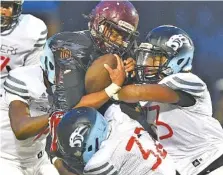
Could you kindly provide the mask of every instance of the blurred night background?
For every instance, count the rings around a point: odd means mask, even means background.
[[[143,40],[143,39],[150,30],[160,25],[167,24],[178,26],[187,32],[193,40],[195,45],[195,55],[193,65],[193,72],[196,74],[207,83],[213,102],[214,116],[220,120],[223,125],[223,23],[222,19],[223,9],[223,2],[218,1],[212,2],[214,1],[187,1],[189,2],[177,1],[168,2],[162,1],[131,1],[132,3],[138,11],[140,19],[138,29],[140,33],[139,41]],[[71,31],[86,30],[88,21],[83,16],[83,14],[88,15],[97,4],[100,1],[25,1],[23,8],[23,13],[28,13],[40,18],[47,24],[49,32],[49,36],[61,31]]]

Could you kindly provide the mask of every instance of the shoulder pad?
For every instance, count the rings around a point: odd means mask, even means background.
[[[53,53],[55,61],[60,67],[68,67],[72,70],[72,66],[82,65],[82,63],[85,67],[87,66],[90,59],[90,55],[93,49],[93,43],[91,39],[87,34],[86,32],[63,32],[55,35],[51,38],[50,39],[49,47],[50,47]]]
[[[34,40],[34,47],[43,47],[45,45],[48,31],[46,26],[44,22],[40,19],[35,17],[32,15],[26,14],[28,15],[22,15],[22,19],[21,23],[24,23],[21,25],[26,25],[26,32],[28,32],[27,36],[31,37],[32,40]]]

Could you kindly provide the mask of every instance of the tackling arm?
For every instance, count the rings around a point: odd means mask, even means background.
[[[179,97],[177,93],[175,91],[168,87],[162,85],[156,84],[144,84],[142,85],[128,85],[123,87],[118,93],[118,99],[125,102],[130,103],[135,103],[141,101],[155,101],[163,103],[178,103],[179,101]]]
[[[175,74],[165,77],[160,84],[152,84],[132,85],[126,86],[122,88],[119,92],[117,96],[116,95],[112,98],[118,99],[118,98],[122,101],[129,102],[134,103],[132,102],[145,101],[152,101],[164,103],[169,103],[178,105],[182,107],[187,107],[195,105],[197,99],[203,96],[205,88],[206,89],[207,88],[204,82],[198,77],[191,73],[177,73],[179,74]]]
[[[105,90],[104,90],[94,93],[89,94],[82,97],[80,101],[74,108],[81,107],[81,106],[92,107],[97,109],[99,108],[111,98],[106,94]]]
[[[18,140],[24,140],[38,134],[44,129],[48,126],[48,119],[49,115],[44,115],[36,117],[30,117],[30,113],[29,108],[27,104],[21,101],[17,100],[10,102],[9,111],[9,116],[12,129],[15,135]]]

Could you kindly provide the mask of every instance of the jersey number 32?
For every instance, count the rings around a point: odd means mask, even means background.
[[[131,151],[132,148],[135,143],[138,147],[143,157],[143,159],[147,160],[150,156],[150,155],[154,155],[152,156],[156,157],[156,161],[153,165],[151,169],[154,170],[156,170],[162,162],[162,159],[166,159],[165,158],[167,154],[167,153],[161,144],[159,142],[158,144],[154,142],[154,143],[156,147],[156,152],[152,150],[148,149],[144,149],[142,145],[138,139],[134,136],[132,136],[129,140],[126,146],[126,150],[129,151]],[[134,134],[138,135],[142,134],[139,132],[144,131],[144,128],[139,128],[137,127],[134,132]]]

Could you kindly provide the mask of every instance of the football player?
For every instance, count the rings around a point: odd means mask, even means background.
[[[138,34],[137,29],[139,17],[137,11],[131,3],[125,0],[126,1],[101,1],[92,11],[88,17],[89,21],[88,26],[89,30],[74,32],[63,32],[55,35],[49,39],[49,46],[53,52],[56,66],[56,73],[55,90],[53,100],[56,109],[68,110],[75,106],[81,99],[85,93],[84,82],[85,73],[88,68],[95,59],[107,53],[114,53],[126,59],[124,62],[125,64],[126,72],[132,73],[134,68],[135,62],[131,57],[131,53],[134,48],[135,40]],[[96,107],[92,104],[84,104],[88,106]],[[87,103],[87,100],[84,101]]]
[[[40,175],[48,174],[57,175],[58,173],[54,166],[51,164],[45,151],[46,139],[48,132],[47,128],[49,115],[46,114],[49,108],[46,89],[46,85],[49,86],[53,82],[54,70],[54,60],[51,60],[47,57],[41,57],[42,62],[41,67],[38,65],[33,65],[17,68],[10,71],[4,83],[4,87],[1,99],[0,107],[1,113],[0,130],[1,128],[1,148],[0,157],[1,171],[5,174],[21,175],[24,174],[42,174]]]
[[[22,7],[24,0],[7,0],[9,1],[2,0],[1,3],[0,14],[1,12],[1,45],[0,52],[1,60],[0,64],[1,78],[1,89],[3,89],[3,85],[4,81],[7,76],[9,71],[17,67],[38,64],[40,63],[39,59],[46,41],[47,34],[47,30],[46,26],[43,21],[33,16],[28,14],[24,15],[20,13],[22,13]]]
[[[88,17],[90,21],[88,22],[89,30],[74,32],[63,32],[55,35],[49,39],[49,46],[53,53],[55,61],[56,78],[55,83],[55,90],[53,96],[53,103],[56,110],[60,109],[66,111],[74,107],[84,106],[88,106],[96,108],[100,108],[104,103],[108,101],[112,94],[120,89],[120,86],[116,83],[108,87],[109,90],[105,93],[104,88],[97,88],[101,91],[93,91],[96,93],[92,93],[85,89],[85,74],[89,67],[95,59],[107,53],[115,53],[117,57],[121,56],[124,60],[125,66],[125,71],[131,75],[134,69],[135,61],[130,57],[134,48],[135,40],[138,35],[137,29],[139,17],[137,12],[133,5],[128,1],[101,1],[92,11]],[[107,63],[107,61],[114,62],[110,59],[100,59],[95,63],[100,65],[102,62]],[[92,86],[100,84],[93,80],[96,78],[92,76]],[[54,149],[54,145],[52,142],[51,148],[52,152]],[[100,74],[92,73],[100,78]],[[95,70],[99,69],[96,65]],[[104,68],[108,69],[110,68],[106,67]]]
[[[64,162],[64,166],[67,167],[69,175],[74,174],[72,172],[79,174],[97,175],[101,174],[106,175],[134,175],[138,174],[153,175],[157,174],[162,175],[175,175],[177,173],[167,153],[161,144],[153,140],[137,121],[129,118],[129,116],[122,112],[119,105],[112,104],[108,109],[103,116],[93,108],[85,107],[80,107],[67,112],[62,119],[57,128],[58,148],[61,158]],[[67,175],[67,173],[62,174]]]
[[[192,68],[192,62],[194,55],[194,44],[188,34],[178,27],[167,25],[163,25],[152,30],[147,36],[145,42],[141,44],[137,52],[137,68],[136,68],[138,83],[142,83],[135,85],[129,85],[122,88],[114,98],[130,103],[141,101],[142,108],[147,112],[147,123],[153,119],[157,127],[157,132],[158,140],[172,157],[177,165],[178,172],[183,175],[206,174],[223,174],[223,130],[219,122],[212,117],[212,107],[210,95],[206,84],[197,76],[191,72]],[[222,171],[217,173],[216,171]]]

